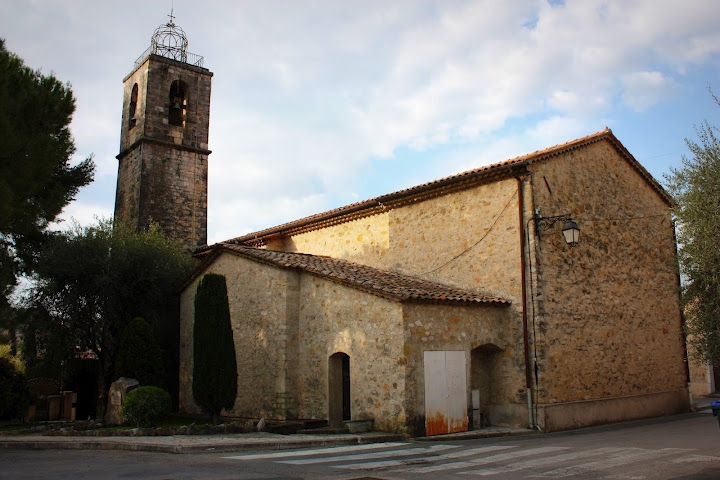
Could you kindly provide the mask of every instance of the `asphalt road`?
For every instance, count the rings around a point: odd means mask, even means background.
[[[488,478],[493,479],[557,478],[580,479],[675,479],[720,480],[720,427],[709,411],[659,419],[553,434],[446,442],[442,441],[417,441],[280,451],[253,451],[180,455],[136,452],[45,450],[38,451],[8,450],[0,451],[0,479],[159,479],[164,480],[195,479],[325,479],[348,480],[446,479]]]

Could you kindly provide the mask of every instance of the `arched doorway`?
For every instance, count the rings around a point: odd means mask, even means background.
[[[350,358],[346,353],[339,352],[329,356],[328,371],[328,419],[330,426],[338,427],[342,425],[342,422],[351,420],[350,395]]]
[[[472,428],[481,428],[492,424],[492,407],[497,402],[495,397],[496,383],[500,377],[497,372],[503,349],[493,344],[484,344],[476,348],[471,351],[471,376],[472,418]]]

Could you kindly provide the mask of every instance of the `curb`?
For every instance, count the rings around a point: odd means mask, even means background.
[[[416,437],[412,440],[419,441],[430,441],[434,442],[478,439],[517,436],[526,436],[543,434],[544,432],[536,430],[526,429],[489,430],[483,430],[481,429],[449,434],[421,437]]]
[[[273,438],[248,439],[221,437],[183,438],[167,437],[163,440],[158,440],[159,437],[132,437],[132,441],[125,437],[106,437],[102,438],[74,437],[64,437],[67,441],[56,438],[39,437],[35,439],[22,438],[12,439],[0,439],[0,450],[20,449],[29,450],[101,450],[134,451],[181,454],[220,452],[232,452],[242,450],[259,448],[278,450],[308,447],[315,447],[377,443],[405,440],[405,436],[389,434],[372,434],[368,435],[345,435],[336,437],[308,438],[290,438],[279,435],[277,439]],[[125,440],[109,440],[109,438],[124,438]],[[137,441],[141,439],[153,438],[153,440]]]

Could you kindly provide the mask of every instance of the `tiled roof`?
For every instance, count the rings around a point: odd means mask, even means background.
[[[397,301],[411,303],[427,303],[465,305],[510,305],[510,301],[502,298],[490,296],[429,281],[410,276],[378,269],[340,259],[306,254],[285,252],[234,245],[226,245],[218,244],[212,248],[215,254],[206,260],[210,261],[223,252],[227,252],[280,268],[298,269],[313,275],[377,296]],[[197,277],[204,269],[204,265],[192,276]]]
[[[419,201],[429,197],[440,195],[465,188],[494,177],[505,177],[534,162],[545,159],[604,140],[609,141],[613,146],[628,162],[658,193],[671,206],[675,202],[662,187],[629,152],[614,135],[609,128],[596,133],[545,149],[533,152],[498,163],[492,164],[395,192],[348,205],[260,231],[230,239],[221,243],[230,244],[261,245],[263,240],[281,235],[291,235],[375,214],[397,205],[412,201]]]

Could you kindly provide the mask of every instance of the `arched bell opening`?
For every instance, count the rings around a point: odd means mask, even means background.
[[[176,80],[172,82],[169,93],[169,98],[168,121],[170,125],[180,126],[184,126],[185,122],[187,107],[187,87],[185,83],[179,80]]]
[[[132,89],[128,107],[128,115],[129,129],[134,128],[137,123],[136,113],[139,93],[139,88],[137,83],[135,83]]]

